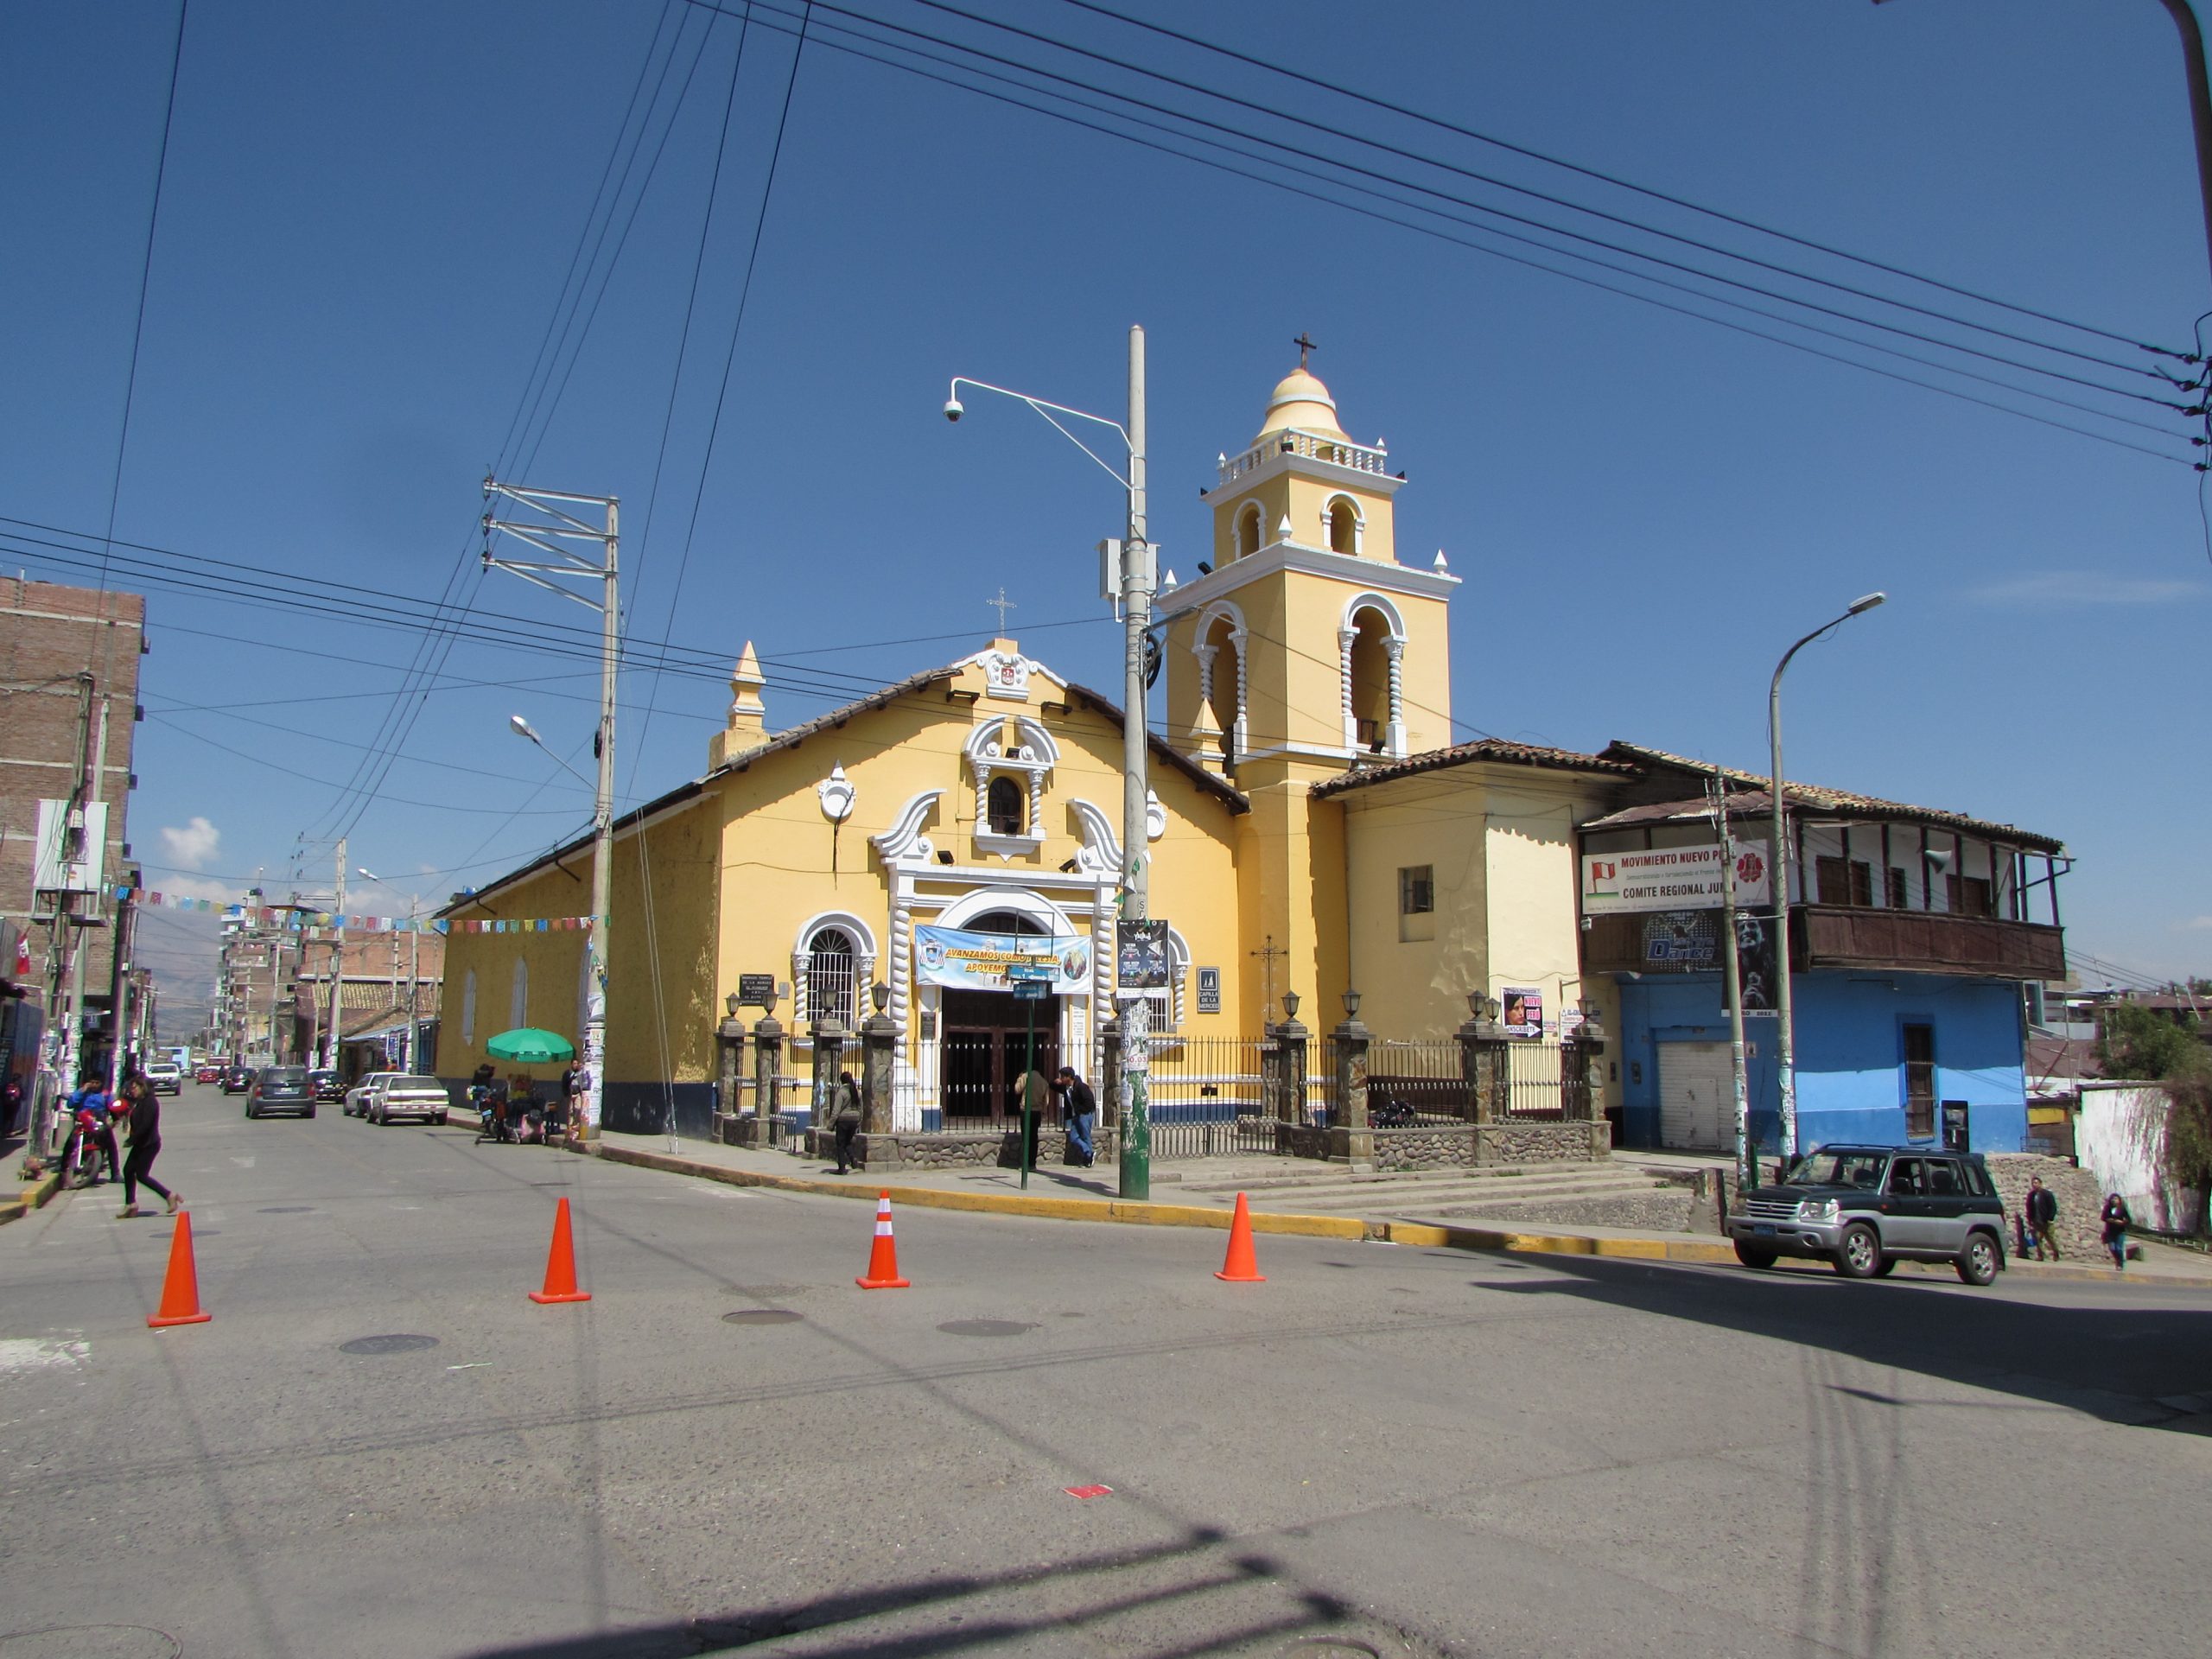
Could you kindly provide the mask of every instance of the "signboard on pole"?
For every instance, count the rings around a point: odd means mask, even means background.
[[[1052,987],[1046,981],[1026,978],[1015,980],[1011,986],[1012,994],[1016,1000],[1029,1001],[1043,1001],[1051,994]]]
[[[87,802],[74,809],[66,798],[38,801],[34,884],[35,892],[96,893],[102,887],[102,872],[107,840],[108,804],[101,801]]]
[[[1745,1018],[1779,1017],[1776,1001],[1780,973],[1777,928],[1773,916],[1741,911],[1736,916],[1736,934],[1742,1007]]]
[[[1157,919],[1141,921],[1121,920],[1117,925],[1117,983],[1124,990],[1166,988],[1171,982],[1167,922]]]
[[[1585,916],[1721,907],[1724,854],[1718,843],[1669,849],[1634,849],[1583,855],[1580,904]],[[1732,842],[1736,904],[1746,907],[1770,904],[1769,859],[1763,843]]]
[[[1087,987],[1092,962],[1088,940],[993,933],[924,925],[915,927],[916,978],[918,983],[958,988],[1000,990],[1033,972],[1040,982],[1063,992],[1080,992]]]

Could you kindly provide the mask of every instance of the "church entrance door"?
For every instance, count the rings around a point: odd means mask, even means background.
[[[1029,1039],[1031,1010],[1035,1012],[1035,1065],[1048,1078],[1058,1065],[1059,998],[1053,996],[1033,1002],[1018,1001],[1010,993],[947,989],[943,997],[941,1065],[944,1110],[947,1128],[983,1124],[1008,1128],[1019,1123],[1021,1114],[1020,1088]],[[1053,1103],[1048,1099],[1041,1121],[1055,1121]]]

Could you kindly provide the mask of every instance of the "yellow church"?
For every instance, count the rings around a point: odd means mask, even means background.
[[[1330,390],[1302,365],[1275,385],[1254,437],[1216,461],[1211,560],[1159,599],[1166,695],[1151,737],[1150,914],[1167,923],[1166,984],[1122,985],[1115,937],[1121,870],[1122,709],[1005,639],[830,712],[779,730],[750,642],[734,671],[726,728],[710,739],[705,772],[617,821],[610,919],[605,1122],[608,1128],[712,1133],[716,1116],[766,1108],[747,1038],[778,1034],[774,1109],[803,1115],[816,1104],[811,1058],[825,1037],[858,1071],[856,1030],[880,1010],[896,1032],[889,1127],[912,1134],[1018,1118],[1018,1078],[1035,1059],[1099,1077],[1116,1007],[1145,995],[1161,1055],[1216,1056],[1192,1097],[1228,1106],[1248,1069],[1231,1062],[1294,1006],[1325,1033],[1352,991],[1377,1039],[1446,1039],[1469,1018],[1470,999],[1520,992],[1552,1015],[1579,1005],[1575,825],[1605,810],[1627,768],[1605,758],[1492,741],[1452,743],[1448,610],[1459,582],[1445,563],[1400,559],[1393,511],[1404,481],[1382,445],[1348,435]],[[593,846],[585,837],[457,899],[441,913],[450,928],[437,1069],[465,1077],[497,1031],[531,1024],[582,1037],[585,933],[557,924],[588,909]],[[1043,964],[1018,995],[1009,963]]]

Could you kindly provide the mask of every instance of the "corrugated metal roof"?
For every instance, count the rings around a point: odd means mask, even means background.
[[[1783,785],[1785,804],[1804,812],[1848,817],[1910,822],[1951,829],[2030,850],[2063,854],[2063,842],[2001,823],[1977,819],[1955,812],[1789,780]],[[1746,793],[1757,793],[1762,810],[1768,810],[1768,777],[1689,759],[1649,747],[1615,741],[1603,753],[1603,757],[1650,766],[1670,768],[1744,785]],[[1631,809],[1584,826],[1589,828],[1655,821],[1637,813],[1702,815],[1710,810],[1702,798]],[[1731,800],[1732,815],[1741,810]]]
[[[1628,763],[1568,750],[1487,738],[1361,767],[1317,786],[1310,792],[1313,798],[1323,798],[1425,772],[1486,762],[1599,772],[1618,777],[1633,777],[1639,768]]]

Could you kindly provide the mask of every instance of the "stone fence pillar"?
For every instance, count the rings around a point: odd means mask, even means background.
[[[772,1003],[753,1027],[754,1061],[754,1094],[753,1111],[740,1127],[740,1144],[764,1147],[774,1143],[776,1114],[779,1109],[780,1075],[783,1060],[783,1029],[772,1016]]]
[[[1560,1090],[1562,1117],[1570,1122],[1592,1122],[1595,1116],[1594,1103],[1603,1096],[1599,1068],[1608,1036],[1599,1018],[1595,1004],[1581,1002],[1582,1021],[1572,1036],[1562,1040]]]
[[[1282,1000],[1286,1018],[1267,1032],[1273,1043],[1273,1051],[1263,1058],[1264,1072],[1272,1084],[1274,1116],[1281,1123],[1303,1123],[1306,1121],[1304,1110],[1309,1030],[1295,1019],[1300,999],[1296,992],[1286,992]]]
[[[890,994],[888,985],[879,982],[870,988],[874,1011],[862,1024],[862,1135],[871,1136],[888,1135],[892,1132],[895,1061],[900,1034],[899,1025],[887,1013]],[[863,1168],[869,1160],[866,1148],[861,1153]]]
[[[814,1019],[810,1028],[812,1053],[810,1102],[810,1128],[826,1129],[829,1126],[827,1116],[842,1064],[847,1033],[844,1025],[833,1016]]]
[[[1497,1020],[1498,1001],[1477,990],[1468,995],[1471,1017],[1456,1033],[1461,1047],[1462,1071],[1477,1124],[1498,1122],[1507,1115],[1510,1084],[1508,1063],[1509,1040]]]
[[[715,1034],[717,1054],[715,1116],[715,1140],[725,1144],[736,1143],[746,1027],[736,1017],[737,1001],[734,993],[728,999],[728,1016],[718,1024]]]
[[[1335,1066],[1335,1103],[1330,1129],[1330,1154],[1359,1165],[1373,1161],[1373,1141],[1368,1112],[1369,1055],[1372,1033],[1357,1020],[1360,993],[1347,989],[1343,998],[1347,1017],[1332,1032]]]

